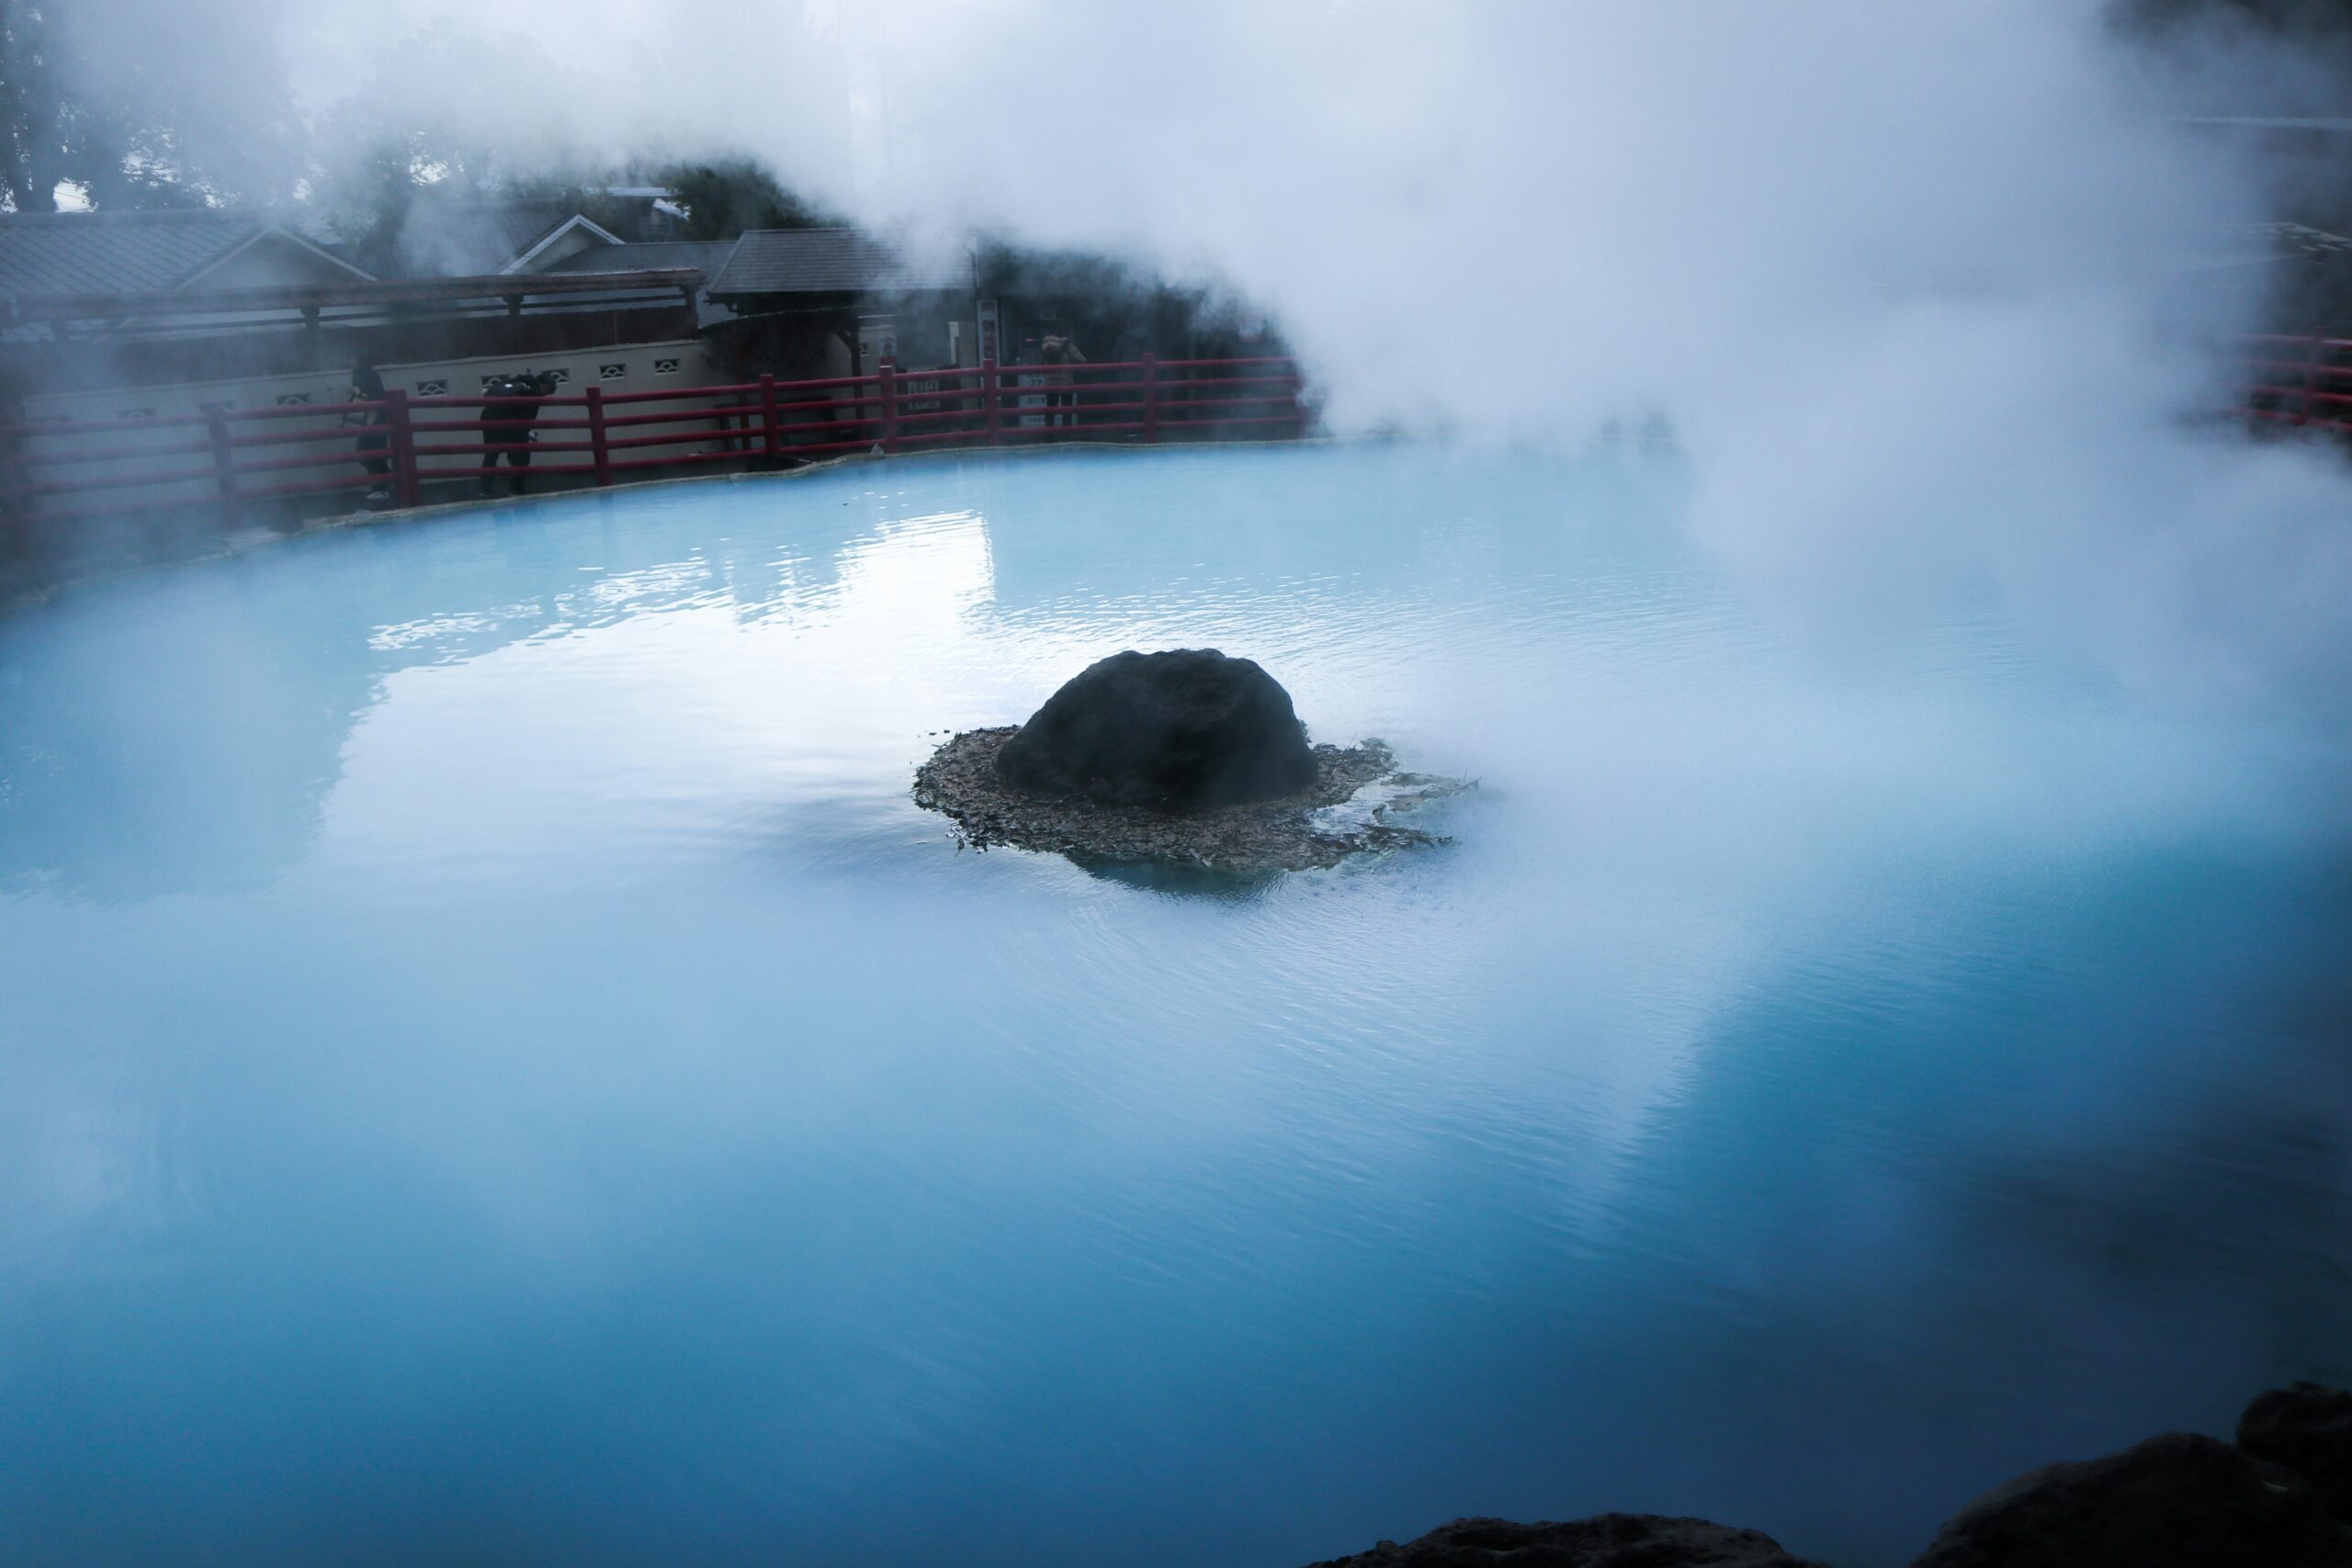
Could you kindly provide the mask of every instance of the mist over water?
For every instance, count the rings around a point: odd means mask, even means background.
[[[711,49],[712,8],[655,0],[508,5],[488,24],[446,0],[403,0],[356,20],[289,11],[279,21],[286,61],[326,127],[345,106],[398,104],[413,120],[472,128],[524,168],[660,149],[748,148],[837,209],[919,243],[957,244],[975,225],[1032,244],[1092,246],[1174,272],[1221,276],[1266,304],[1307,360],[1338,432],[1389,427],[1572,448],[1603,426],[1663,421],[1695,465],[1694,531],[1797,636],[1851,641],[1918,627],[1956,588],[1985,585],[2032,629],[2173,700],[2346,716],[2352,492],[2335,452],[2250,448],[2210,417],[2241,394],[2210,355],[2216,334],[2263,326],[2258,269],[2209,265],[2261,251],[2245,226],[2276,214],[2278,170],[2163,117],[2341,102],[2315,59],[2209,23],[2156,43],[2094,0],[1780,6],[1348,3],[758,5],[727,15],[728,49]]]
[[[352,7],[219,6],[237,26],[113,27],[118,68],[164,62],[233,134],[240,62],[275,50],[324,139],[412,120],[481,135],[519,171],[747,147],[810,195],[916,245],[990,231],[1233,281],[1299,346],[1336,433],[1410,432],[1398,446],[869,466],[797,479],[578,498],[343,533],[75,592],[0,622],[0,1535],[31,1561],[1304,1562],[1467,1514],[1708,1514],[1849,1568],[1905,1562],[1960,1502],[2023,1468],[2179,1427],[2222,1432],[2251,1390],[2299,1375],[2352,1382],[2349,694],[2352,501],[2337,450],[2241,438],[2211,340],[2258,324],[2259,291],[2214,289],[2191,265],[2271,209],[2263,170],[2161,117],[2229,108],[2292,62],[2219,32],[2193,62],[2122,39],[2089,3],[1868,6],[910,5],[399,2]],[[1203,897],[1159,894],[1044,856],[957,852],[906,789],[943,731],[1012,721],[1104,652],[1188,644],[1252,656],[1285,681],[1319,739],[1385,736],[1408,765],[1482,780],[1443,813],[1453,845]]]
[[[2092,660],[2052,652],[1980,591],[1856,659],[1791,636],[1694,533],[1690,467],[1620,451],[1586,458],[1372,447],[879,465],[804,478],[555,501],[331,535],[75,593],[0,627],[0,1517],[30,1560],[1306,1562],[1469,1513],[1693,1512],[1752,1525],[1847,1568],[1904,1562],[1960,1501],[2020,1468],[2175,1427],[2223,1430],[2250,1388],[2347,1370],[2346,852],[2342,740],[2283,719],[2148,704]],[[1214,898],[1148,893],[1046,855],[957,852],[907,788],[941,729],[1012,721],[1103,651],[1184,643],[1249,654],[1284,679],[1318,739],[1385,735],[1408,764],[1482,778],[1442,819],[1456,842]]]

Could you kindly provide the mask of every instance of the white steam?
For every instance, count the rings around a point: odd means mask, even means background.
[[[282,50],[323,125],[363,106],[464,126],[528,158],[742,147],[768,158],[789,182],[872,223],[945,233],[995,224],[1035,243],[1092,246],[1226,276],[1272,308],[1325,389],[1334,425],[1442,427],[1477,437],[1578,442],[1610,421],[1668,417],[1693,463],[1698,528],[1824,626],[1940,612],[1955,592],[1985,588],[2153,686],[2341,714],[2352,629],[2352,489],[2333,453],[2248,444],[2182,415],[2232,400],[2206,354],[2211,333],[2246,325],[2247,298],[2202,289],[2180,264],[2229,247],[2228,230],[2263,217],[2267,194],[2224,146],[2164,123],[2167,107],[2214,108],[2279,64],[2237,39],[2167,77],[2116,39],[2089,0],[1826,0],[1770,6],[1626,0],[1432,6],[1414,0],[916,0],[889,6],[665,0],[509,0],[491,24],[459,0],[401,0],[365,8],[282,12]]]

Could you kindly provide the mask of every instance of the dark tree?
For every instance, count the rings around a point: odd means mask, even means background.
[[[162,10],[124,0],[0,0],[0,189],[17,212],[55,211],[59,182],[79,185],[96,206],[176,206],[282,197],[302,174],[289,93],[274,54],[253,34],[187,7]],[[218,63],[231,57],[239,62],[232,78]]]
[[[654,171],[652,181],[673,189],[686,214],[684,238],[698,240],[727,240],[752,229],[796,229],[823,226],[832,220],[783,186],[764,166],[746,157],[712,162],[673,164]]]
[[[92,163],[90,118],[70,85],[67,30],[55,17],[52,6],[18,0],[0,0],[0,134],[6,138],[0,181],[15,211],[54,211],[56,186],[61,181],[87,179]]]

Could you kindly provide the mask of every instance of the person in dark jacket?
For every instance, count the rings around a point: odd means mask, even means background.
[[[345,412],[343,423],[363,427],[354,447],[366,472],[379,480],[390,478],[392,463],[383,455],[390,447],[390,434],[383,429],[385,389],[380,373],[364,357],[353,363],[345,402],[377,404],[370,410]],[[379,484],[368,491],[366,500],[379,502],[389,498],[389,486]]]
[[[1046,422],[1049,425],[1072,425],[1076,424],[1074,375],[1066,369],[1046,371],[1044,378],[1048,389],[1045,401],[1049,411]],[[1086,358],[1074,343],[1065,335],[1056,334],[1046,336],[1041,345],[1040,355],[1045,364],[1057,367],[1086,364]]]
[[[484,384],[483,422],[517,422],[484,431],[480,491],[485,497],[494,492],[493,470],[502,456],[513,467],[512,493],[519,495],[526,491],[531,455],[529,422],[536,421],[543,405],[537,400],[552,395],[559,380],[551,371],[537,374],[516,373],[491,379]],[[513,447],[502,453],[500,446]]]

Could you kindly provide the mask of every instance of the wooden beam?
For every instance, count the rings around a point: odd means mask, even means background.
[[[274,286],[232,289],[175,291],[127,291],[18,296],[10,313],[18,321],[59,321],[113,318],[260,312],[314,312],[321,309],[475,299],[500,303],[516,296],[518,278],[511,274],[446,278]],[[703,274],[696,268],[662,268],[620,272],[531,275],[525,295],[531,298],[660,289],[684,292],[690,299],[702,286]]]

